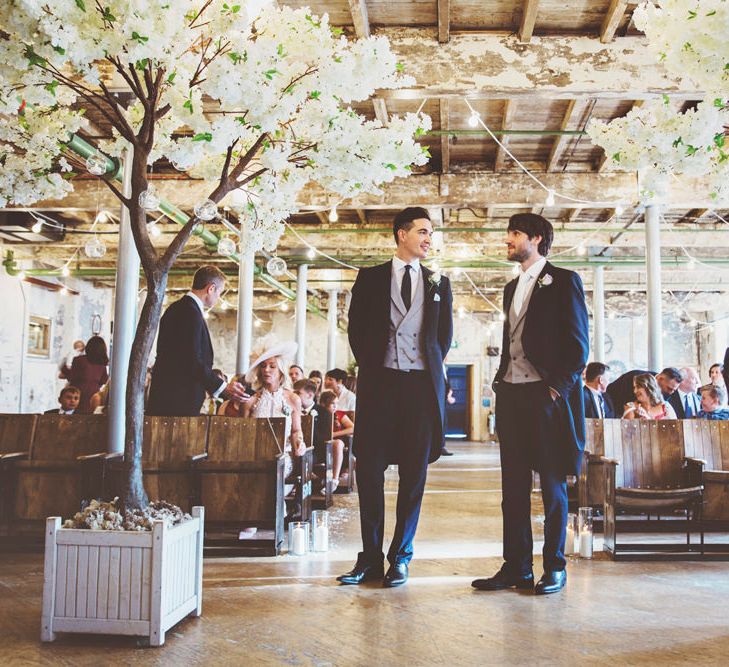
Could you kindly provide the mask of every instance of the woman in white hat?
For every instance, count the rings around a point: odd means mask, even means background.
[[[242,406],[242,416],[258,418],[275,417],[286,417],[286,433],[285,444],[286,460],[285,475],[288,477],[294,467],[290,455],[302,456],[306,450],[301,423],[301,401],[298,395],[285,386],[288,378],[285,369],[285,362],[296,354],[297,344],[293,341],[272,346],[258,357],[248,369],[245,379],[255,390],[253,397]]]

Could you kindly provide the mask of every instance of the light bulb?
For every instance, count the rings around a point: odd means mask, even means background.
[[[70,275],[70,270],[68,267],[68,265],[64,265],[61,271],[62,276],[65,277],[69,277]]]
[[[254,321],[254,327],[256,328],[260,327],[261,323],[261,321],[257,319],[255,320]]]
[[[555,194],[553,190],[549,190],[545,201],[546,206],[554,206],[555,204]]]
[[[221,310],[227,310],[229,306],[228,307],[228,303],[224,300],[221,300],[220,304]]]
[[[334,223],[338,221],[339,218],[336,206],[335,206],[333,207],[332,207],[329,213],[328,219],[330,223]]]
[[[150,236],[156,238],[160,236],[161,232],[159,226],[155,223],[153,223],[148,226],[148,228]]]
[[[310,248],[307,252],[307,258],[311,260],[313,260],[316,258],[317,254],[316,250],[314,248]]]
[[[87,241],[84,247],[84,252],[88,258],[100,258],[104,256],[106,252],[106,245],[102,240],[95,236]]]
[[[109,214],[105,211],[100,211],[97,215],[95,219],[95,223],[102,224],[106,223],[107,222],[109,218]]]
[[[158,209],[160,202],[155,185],[149,184],[146,190],[140,193],[138,200],[140,206],[147,211],[154,211]]]
[[[468,120],[468,125],[472,128],[476,128],[479,126],[480,118],[480,114],[474,110],[473,110]]]
[[[217,216],[217,205],[211,199],[207,199],[198,203],[194,207],[195,216],[199,219],[205,221],[209,221],[215,219]]]
[[[107,169],[107,158],[102,153],[95,151],[86,159],[86,166],[89,172],[93,175],[100,176],[106,173]]]
[[[18,279],[22,281],[23,280],[25,280],[26,276],[25,272],[23,271],[21,271],[16,274]]]
[[[459,306],[457,310],[458,315],[459,319],[464,319],[466,314],[466,311],[464,306]]]
[[[687,263],[687,268],[690,270],[694,270],[696,267],[696,262],[694,258],[690,258],[688,262]]]
[[[579,245],[577,248],[577,252],[579,255],[583,255],[583,256],[587,254],[587,248],[583,245]]]
[[[280,307],[281,311],[286,312],[289,310],[289,306],[288,302],[283,302]]]
[[[203,315],[205,320],[209,319],[210,315],[209,316],[209,311],[206,310]]]
[[[268,272],[271,276],[276,277],[284,276],[287,270],[287,266],[286,261],[282,258],[275,256],[269,259],[266,266]]]
[[[39,220],[37,221],[36,221],[32,227],[32,231],[37,234],[41,232],[42,230],[43,225],[41,221]]]
[[[624,207],[620,205],[617,205],[615,208],[615,215],[618,216],[622,215],[624,212]]]
[[[503,312],[500,312],[498,316],[498,320],[502,322],[504,322],[506,318]]]
[[[65,296],[69,294],[69,291],[65,286],[61,288],[60,293]]]

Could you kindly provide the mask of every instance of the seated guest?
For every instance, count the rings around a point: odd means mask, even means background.
[[[607,376],[607,372],[610,368],[606,364],[599,362],[592,362],[587,365],[585,372],[585,377],[583,389],[585,412],[585,418],[615,418],[615,412],[612,400],[609,395],[605,393],[608,385]]]
[[[634,377],[633,384],[636,401],[625,404],[623,419],[677,419],[676,414],[672,406],[664,400],[656,378],[651,373],[645,373]]]
[[[61,391],[58,400],[61,407],[45,411],[45,414],[75,414],[79,405],[81,394],[80,390],[76,386],[66,385]]]
[[[350,418],[343,414],[339,417],[338,406],[338,399],[336,395],[333,391],[326,390],[321,394],[320,401],[321,410],[328,415],[327,426],[331,424],[333,441],[333,470],[332,493],[339,486],[344,454],[344,442],[342,438],[350,436],[353,432],[353,423]]]
[[[633,400],[633,379],[639,375],[648,373],[655,376],[664,399],[667,400],[676,390],[683,378],[679,370],[672,367],[667,367],[657,374],[653,371],[633,370],[625,373],[608,385],[606,392],[610,397],[614,406],[621,406]]]
[[[695,369],[687,367],[680,370],[683,378],[676,391],[669,397],[668,401],[673,408],[676,414],[679,419],[688,419],[696,417],[700,409],[700,399],[697,391],[700,386],[700,379],[698,374]]]
[[[341,439],[332,439],[333,429],[333,413],[326,408],[315,403],[316,385],[309,380],[301,380],[294,385],[294,390],[302,400],[302,415],[314,415],[314,437],[313,441],[315,458],[315,463],[326,463],[326,446],[327,442],[332,442],[332,476],[331,489],[332,493],[338,486],[343,461],[344,443]],[[323,489],[321,493],[327,493]]]
[[[69,376],[70,384],[79,388],[81,395],[77,412],[87,414],[92,413],[90,402],[91,397],[100,390],[109,379],[107,368],[109,361],[106,344],[102,337],[94,335],[88,340],[85,347],[85,353],[73,359]]]
[[[296,365],[291,365],[289,368],[288,373],[292,386],[297,382],[306,378],[303,370],[300,366]]]
[[[347,373],[341,369],[337,368],[327,371],[324,380],[324,385],[325,389],[333,392],[336,396],[338,400],[338,410],[344,412],[354,412],[356,409],[356,395],[345,386],[348,379]]]
[[[719,386],[726,386],[725,383],[723,374],[724,370],[723,364],[719,363],[715,363],[709,368],[710,383]]]
[[[727,398],[725,388],[711,384],[702,387],[701,392],[701,409],[698,414],[698,418],[702,419],[717,420],[729,420],[729,408],[725,406]]]
[[[90,407],[92,414],[105,414],[107,413],[110,394],[110,381],[108,381],[100,390],[91,397],[90,402]]]
[[[317,400],[320,393],[321,393],[322,387],[323,379],[321,371],[317,370],[312,370],[309,375],[309,379],[316,385],[316,392]]]

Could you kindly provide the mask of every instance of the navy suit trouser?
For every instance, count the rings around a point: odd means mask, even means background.
[[[498,384],[496,406],[496,426],[500,444],[502,483],[503,555],[507,570],[516,575],[531,573],[533,562],[533,543],[531,523],[531,506],[532,470],[539,472],[545,516],[544,529],[543,565],[545,571],[564,570],[566,563],[564,555],[567,514],[567,488],[562,457],[558,454],[563,450],[560,404],[551,398],[548,387],[542,382],[522,384],[511,384],[502,381]]]
[[[357,483],[360,506],[360,518],[363,550],[359,558],[371,564],[382,563],[385,512],[384,491],[384,475],[389,463],[397,463],[399,476],[395,529],[387,557],[390,563],[409,563],[413,555],[413,542],[418,523],[427,474],[428,460],[436,422],[439,418],[430,374],[426,371],[403,372],[383,369],[378,389],[381,393],[378,402],[382,406],[378,416],[378,437],[376,445],[357,451]]]

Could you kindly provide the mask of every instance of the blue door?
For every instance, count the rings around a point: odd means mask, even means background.
[[[454,403],[446,403],[446,437],[454,439],[464,439],[468,437],[468,367],[464,365],[448,365],[447,370],[447,379],[453,394]]]

